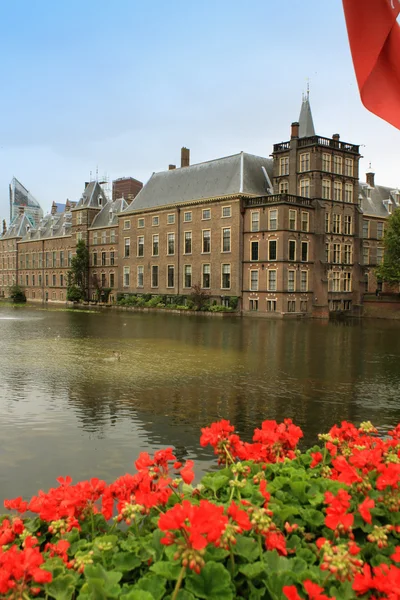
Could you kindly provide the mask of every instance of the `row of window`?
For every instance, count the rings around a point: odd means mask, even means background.
[[[300,292],[308,292],[308,271],[300,271],[300,281],[296,283],[296,270],[287,270],[286,292],[295,292],[299,282]],[[260,274],[259,270],[255,270],[251,269],[250,272],[250,291],[259,291],[259,282]],[[271,269],[268,273],[268,280],[270,279],[270,274],[273,273],[272,280],[272,285],[275,283],[276,286],[276,271]],[[269,284],[269,291],[271,291],[271,281],[268,281]]]
[[[351,272],[331,271],[328,274],[328,291],[333,292],[352,292],[352,277]]]
[[[92,237],[92,241],[93,245],[100,244],[98,243],[105,244],[107,243],[107,230],[104,230],[100,232],[93,232]],[[109,243],[113,243],[112,244],[116,242],[116,234],[115,230],[110,230],[109,235]]]
[[[273,231],[278,229],[278,209],[270,209],[268,212],[268,229]],[[251,212],[251,231],[256,232],[260,231],[260,210],[255,210]],[[305,232],[309,232],[309,213],[303,210],[301,213],[300,227],[301,231]],[[289,229],[293,230],[297,230],[297,210],[289,210]]]
[[[353,234],[353,217],[350,215],[344,215],[342,220],[342,214],[330,213],[326,211],[325,214],[325,232],[328,233],[351,235]]]
[[[276,312],[277,304],[277,300],[273,300],[267,299],[266,302],[266,312]],[[249,299],[249,311],[259,311],[259,299]],[[287,300],[287,312],[296,312],[296,300]],[[307,300],[300,300],[300,312],[307,312]]]
[[[335,243],[331,244],[326,242],[325,251],[325,258],[326,262],[338,264],[342,263],[347,264],[353,264],[353,248],[351,244],[345,244]]]
[[[72,251],[51,251],[53,252],[26,253],[25,255],[21,254],[19,258],[19,265],[21,269],[26,268],[31,268],[31,264],[33,269],[38,268],[43,268],[43,253],[44,255],[44,266],[48,268],[51,267],[60,267],[71,266],[71,262],[73,254]]]
[[[322,198],[330,200],[341,201],[343,200],[343,185],[341,181],[334,181],[332,186],[332,181],[327,179],[322,179]],[[301,179],[299,183],[299,195],[303,197],[310,198],[311,181],[308,179]],[[353,203],[353,184],[349,183],[345,183],[344,190],[344,201],[348,203]],[[289,192],[289,186],[288,181],[284,180],[279,182],[279,193],[286,194]]]
[[[92,266],[96,266],[100,264],[102,265],[100,266],[105,266],[109,265],[111,266],[115,265],[115,251],[111,250],[110,252],[103,251],[99,253],[95,251],[95,252],[92,253]],[[109,255],[108,257],[106,256]]]
[[[363,221],[363,230],[362,234],[363,238],[369,238],[370,236],[370,221],[365,219]],[[378,222],[376,223],[377,227],[377,236],[376,234],[377,239],[382,239],[384,236],[384,223],[382,222]]]
[[[56,274],[51,275],[45,274],[44,281],[45,286],[58,287],[63,287],[67,285],[66,279],[63,274],[58,275]],[[28,286],[30,285],[34,287],[36,286],[40,287],[43,285],[43,281],[42,274],[39,274],[36,279],[35,273],[30,276],[26,273],[25,279],[23,275],[20,275],[20,284],[21,286],[25,285]],[[114,288],[115,284],[115,274],[110,272],[109,277],[109,286],[107,286],[107,277],[105,273],[101,273],[100,278],[101,287],[107,287]]]
[[[268,257],[263,260],[272,261],[277,260],[277,250],[278,240],[268,240]],[[297,240],[288,240],[288,252],[287,256],[289,261],[294,261],[298,260],[297,253]],[[250,253],[251,261],[256,261],[260,260],[259,241],[250,241]],[[300,258],[301,262],[307,262],[309,259],[309,242],[303,240],[300,244]]]
[[[231,264],[222,264],[220,276],[220,288],[224,290],[229,290],[231,286]],[[211,289],[211,265],[207,263],[202,265],[201,276],[201,287],[207,289]],[[183,287],[188,289],[192,288],[192,265],[187,264],[183,266]],[[176,284],[175,279],[175,265],[167,265],[166,284],[166,288],[174,288]],[[142,288],[145,286],[145,274],[143,265],[138,265],[136,271],[136,288]],[[159,265],[151,265],[151,288],[159,288]],[[130,279],[130,267],[124,267],[123,274],[123,284],[125,288],[131,286]]]
[[[377,247],[376,250],[376,260],[375,264],[382,264],[383,260],[384,253],[384,249],[381,247]],[[370,264],[370,248],[366,247],[363,247],[363,264],[366,265]]]
[[[326,172],[333,172],[334,174],[341,175],[343,174],[343,160],[342,156],[334,154],[324,153],[322,155],[322,170]],[[311,168],[311,156],[309,152],[300,153],[298,158],[299,162],[299,172],[308,172]],[[289,175],[289,156],[280,157],[279,164],[279,175],[282,176]],[[354,171],[354,162],[352,158],[345,158],[344,163],[344,176],[353,177]]]
[[[221,217],[226,218],[231,217],[231,206],[223,206],[221,209]],[[211,220],[211,208],[207,208],[202,210],[202,220]],[[184,211],[183,216],[184,222],[192,222],[192,211]],[[160,219],[159,215],[153,215],[151,219],[152,226],[160,226]],[[170,225],[175,223],[175,213],[167,214],[167,224]],[[137,228],[145,228],[145,217],[139,217],[137,220]],[[124,230],[129,230],[131,227],[131,220],[126,219],[128,220],[124,220]]]
[[[231,252],[231,227],[221,229],[221,252]],[[211,252],[211,229],[202,230],[201,243],[201,252],[204,254]],[[183,234],[183,248],[184,254],[192,254],[193,247],[192,240],[192,231],[185,231]],[[166,251],[167,255],[175,255],[175,232],[166,233]],[[160,252],[160,238],[159,234],[152,234],[152,256],[159,256]],[[144,257],[145,235],[137,237],[136,257]],[[131,238],[124,238],[124,258],[131,256]]]

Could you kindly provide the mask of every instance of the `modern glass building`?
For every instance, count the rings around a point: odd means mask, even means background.
[[[19,213],[20,207],[24,207],[24,212],[32,223],[32,226],[37,226],[41,218],[43,218],[43,211],[39,203],[25,187],[14,177],[11,182],[9,187],[10,203],[10,222],[11,224]]]

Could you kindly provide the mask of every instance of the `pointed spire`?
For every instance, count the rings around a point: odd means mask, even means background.
[[[311,110],[309,99],[309,86],[307,83],[307,93],[303,95],[302,100],[302,104],[299,119],[299,138],[315,136],[315,132]]]

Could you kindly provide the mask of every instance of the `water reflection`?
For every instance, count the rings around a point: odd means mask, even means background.
[[[370,419],[385,431],[400,420],[400,407],[397,400],[400,380],[398,326],[392,323],[358,322],[348,323],[292,322],[229,319],[183,318],[172,315],[139,315],[128,313],[97,313],[26,308],[16,309],[0,307],[0,349],[1,353],[0,492],[1,497],[32,494],[40,487],[50,487],[59,474],[69,474],[76,478],[98,476],[108,480],[130,469],[139,451],[173,445],[181,458],[196,458],[205,468],[212,457],[210,451],[199,448],[198,440],[201,427],[220,417],[230,419],[243,437],[250,440],[254,428],[263,420],[290,417],[304,429],[306,444],[315,442],[317,434],[344,418],[358,422]],[[113,360],[114,352],[121,353],[120,360]]]

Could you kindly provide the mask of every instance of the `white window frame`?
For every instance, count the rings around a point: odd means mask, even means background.
[[[226,205],[228,206],[222,206],[221,213],[221,218],[229,218],[232,216],[231,211],[231,205]],[[228,211],[228,214],[224,214],[225,211]]]
[[[202,220],[210,220],[211,218],[211,208],[206,208],[208,209],[202,209]]]

